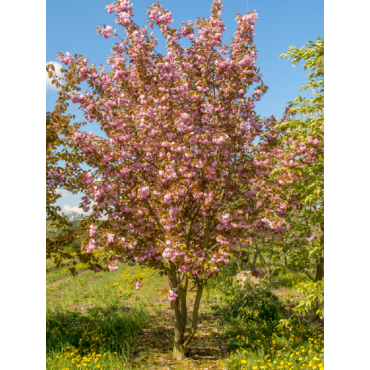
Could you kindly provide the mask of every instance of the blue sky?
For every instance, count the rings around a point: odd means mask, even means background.
[[[260,67],[264,83],[270,88],[268,92],[256,105],[255,109],[258,114],[266,117],[272,115],[280,117],[289,101],[293,101],[299,93],[297,89],[306,84],[307,71],[303,70],[302,66],[293,67],[287,59],[280,60],[279,55],[287,51],[290,46],[302,47],[308,40],[314,41],[319,36],[324,38],[324,0],[285,0],[280,2],[271,0],[249,0],[249,10],[257,10],[259,18],[255,26],[256,34],[254,39],[258,52],[257,66]],[[115,16],[107,12],[105,7],[109,3],[104,0],[80,0],[76,1],[68,0],[63,1],[47,0],[46,15],[46,62],[56,61],[58,51],[82,54],[89,60],[89,64],[95,63],[105,65],[107,55],[111,54],[110,47],[114,42],[114,38],[104,39],[95,33],[95,26],[110,25],[118,29],[118,34],[124,36],[124,31],[122,27],[117,27],[114,22]],[[160,0],[161,4],[172,12],[174,20],[173,26],[178,27],[182,21],[194,20],[198,17],[209,17],[209,12],[212,0],[189,0],[185,1],[171,0]],[[228,42],[236,30],[235,13],[247,14],[247,0],[225,0],[222,17],[226,28],[222,42]],[[147,0],[130,0],[133,4],[134,19],[137,24],[142,25],[147,24],[146,13],[147,7],[154,2]],[[61,206],[64,211],[75,210],[80,200],[80,196],[63,191],[63,197],[58,200],[57,204]],[[47,111],[52,111],[58,94],[47,83],[46,104]],[[99,126],[95,123],[85,126],[86,131],[93,131],[98,134]],[[71,107],[70,112],[76,115],[76,119],[83,119],[82,115],[75,107]],[[165,52],[164,43],[159,44],[158,51]],[[159,38],[159,34],[154,32],[155,37]]]

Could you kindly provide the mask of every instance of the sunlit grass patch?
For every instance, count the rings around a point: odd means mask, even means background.
[[[85,367],[85,365],[106,362],[108,359],[101,361],[107,356],[113,361],[111,357],[118,356],[117,360],[121,361],[126,358],[130,347],[135,340],[137,334],[142,328],[148,320],[148,315],[144,307],[140,306],[131,309],[119,306],[104,307],[98,306],[79,311],[47,311],[47,354],[49,366],[65,366],[71,368],[78,368],[78,365]]]
[[[140,330],[148,323],[150,310],[153,302],[159,295],[164,283],[162,278],[151,269],[120,265],[120,269],[116,271],[95,273],[92,270],[74,277],[70,275],[64,280],[58,283],[50,284],[47,289],[47,369],[77,369],[81,368],[92,369],[123,369],[124,364],[128,370],[129,363],[130,349],[138,344],[135,341]],[[144,284],[141,290],[135,290],[133,281],[139,280]]]

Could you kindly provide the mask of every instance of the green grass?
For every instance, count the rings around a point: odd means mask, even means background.
[[[47,285],[47,369],[69,370],[76,369],[156,369],[163,368],[163,363],[170,363],[173,331],[173,322],[167,299],[159,293],[168,286],[167,281],[152,270],[121,265],[118,271],[96,273],[92,271],[81,272],[75,277],[71,276],[66,268],[48,273],[56,280]],[[297,319],[292,319],[288,328],[277,329],[279,315],[285,318],[290,314],[289,308],[283,309],[275,316],[248,301],[248,309],[242,314],[231,298],[236,294],[231,282],[237,271],[237,264],[233,260],[228,269],[207,284],[203,295],[200,312],[203,321],[192,347],[210,355],[214,348],[223,344],[229,352],[229,360],[227,364],[220,356],[207,362],[198,357],[191,358],[184,364],[174,363],[168,368],[179,369],[205,369],[212,365],[222,369],[279,369],[323,369],[323,345],[321,332],[313,325]],[[266,285],[266,296],[281,307],[284,302],[273,295],[270,291],[294,292],[294,287],[303,276],[280,270],[270,283]],[[133,283],[137,278],[144,284],[140,292],[134,289]],[[256,292],[256,302],[261,302],[261,298]],[[253,310],[260,312],[255,314]]]
[[[153,311],[153,302],[164,285],[162,278],[151,270],[131,267],[127,265],[120,265],[120,269],[108,273],[88,271],[75,277],[70,276],[65,280],[56,284],[49,285],[47,289],[47,369],[76,369],[80,368],[93,369],[114,369],[119,366],[121,370],[124,363],[129,368],[128,359],[131,347],[135,341],[138,333],[149,320],[149,313]],[[136,291],[132,283],[134,279],[139,279],[144,285],[140,291]]]
[[[295,319],[291,319],[291,325],[287,328],[277,329],[279,322],[275,320],[268,321],[262,320],[243,322],[236,320],[226,324],[224,330],[228,338],[228,342],[231,355],[229,365],[229,369],[290,369],[298,370],[309,369],[319,369],[323,368],[323,335],[319,334],[314,326]]]
[[[59,369],[65,367],[70,369],[75,368],[79,365],[89,369],[94,369],[98,365],[105,369],[109,366],[127,363],[126,356],[129,352],[130,346],[134,341],[138,333],[148,321],[148,314],[141,304],[134,308],[130,308],[112,305],[107,308],[103,306],[95,306],[84,311],[63,311],[47,310],[47,368]]]

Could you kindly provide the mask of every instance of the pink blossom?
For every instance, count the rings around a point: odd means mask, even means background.
[[[149,194],[149,187],[145,186],[147,187],[142,187],[139,191],[139,196],[138,198],[142,200],[143,199],[144,199],[148,198]]]
[[[144,285],[138,282],[135,283],[135,288],[136,290],[140,290],[142,287]]]
[[[129,26],[131,22],[130,18],[130,14],[126,12],[124,12],[119,14],[120,24],[124,27],[125,27]]]
[[[168,248],[166,248],[162,254],[162,257],[166,258],[170,258],[172,255],[172,249]]]
[[[256,268],[255,270],[251,271],[251,275],[254,276],[258,277],[261,276],[262,272],[260,269]]]
[[[104,38],[109,38],[112,33],[113,33],[112,28],[111,26],[107,26],[104,30],[103,28],[101,32]]]
[[[92,237],[96,234],[97,226],[91,225],[90,226],[89,233],[91,238]]]
[[[164,197],[164,199],[166,203],[170,203],[172,199],[172,194],[167,193]]]
[[[191,266],[189,265],[183,265],[177,270],[180,272],[185,272],[190,270],[191,268]]]
[[[170,301],[175,301],[177,299],[178,295],[179,294],[177,294],[171,290],[169,290],[168,295],[169,302]]]
[[[225,136],[221,136],[217,138],[214,138],[212,141],[217,144],[220,145],[221,145],[230,137],[226,134]]]
[[[111,272],[112,271],[118,270],[117,262],[113,263],[115,264],[109,265],[108,264],[108,268]]]
[[[70,53],[68,52],[66,52],[66,57],[60,59],[61,62],[66,65],[70,64],[73,60],[74,59]]]
[[[94,180],[93,176],[91,172],[88,172],[86,175],[86,179],[85,184],[87,185],[92,184]]]
[[[206,276],[204,277],[208,277],[211,273],[212,275],[212,270],[208,268],[207,269],[204,275]]]
[[[222,215],[221,218],[221,222],[224,223],[228,223],[230,220],[230,214],[224,214],[226,215]]]
[[[307,238],[306,236],[306,240],[309,242],[311,242],[316,238],[316,234],[314,233],[309,237]]]

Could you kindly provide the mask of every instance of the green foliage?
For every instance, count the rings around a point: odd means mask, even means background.
[[[224,292],[225,300],[221,311],[224,321],[236,320],[241,322],[261,320],[279,320],[283,315],[284,309],[277,296],[272,293],[265,285],[261,284],[256,285],[246,282],[244,288],[242,288],[238,285],[226,287]]]
[[[299,192],[303,203],[307,206],[311,206],[315,211],[308,214],[303,211],[310,223],[316,225],[323,224],[324,217],[323,213],[324,207],[324,40],[320,36],[314,44],[311,40],[300,49],[293,46],[289,48],[288,52],[280,56],[280,58],[288,58],[295,65],[304,60],[304,70],[310,70],[308,76],[308,84],[299,89],[300,91],[311,90],[311,97],[305,97],[299,96],[291,103],[289,113],[294,112],[296,115],[291,119],[284,123],[279,123],[280,127],[286,129],[286,136],[282,139],[285,140],[290,136],[296,142],[308,143],[308,136],[319,140],[319,153],[317,153],[317,160],[313,163],[305,167],[302,178],[295,186]]]
[[[70,212],[66,213],[60,215],[68,222],[68,226],[63,222],[56,220],[46,219],[46,237],[52,242],[57,242],[58,238],[69,231],[80,230],[81,223],[84,218],[84,216],[76,212]],[[73,239],[68,239],[65,243],[69,242],[73,241]]]
[[[300,88],[300,92],[308,89],[313,92],[312,97],[309,99],[299,96],[292,102],[290,103],[291,107],[290,112],[295,112],[299,114],[304,118],[311,118],[311,119],[299,121],[300,127],[295,128],[295,132],[301,134],[303,139],[307,133],[317,137],[323,135],[324,107],[324,40],[318,36],[316,43],[310,41],[304,45],[301,49],[291,46],[287,53],[280,55],[280,58],[287,58],[292,61],[293,66],[297,65],[300,61],[304,60],[304,70],[310,70],[308,76],[308,84]],[[284,127],[292,127],[292,122],[287,122]]]
[[[307,298],[299,302],[299,304],[293,309],[302,315],[309,312],[314,308],[317,307],[315,314],[318,316],[324,317],[324,309],[315,306],[323,302],[324,292],[324,279],[316,282],[309,282],[304,284],[300,284],[297,288],[298,293],[304,294]]]
[[[312,163],[305,163],[300,180],[287,187],[287,192],[292,186],[302,205],[301,208],[291,213],[287,221],[291,228],[284,236],[280,243],[287,262],[286,267],[298,271],[304,272],[314,283],[323,279],[324,251],[324,40],[319,36],[315,42],[309,41],[300,49],[293,46],[289,48],[288,52],[279,56],[291,60],[294,66],[303,61],[304,70],[309,70],[308,83],[300,89],[301,92],[306,91],[310,93],[306,97],[298,96],[290,105],[289,113],[294,113],[293,117],[286,122],[278,124],[285,130],[285,135],[281,140],[289,139],[292,145],[304,145],[315,139],[318,143],[315,149],[311,149],[316,158]],[[318,293],[310,294],[305,302],[301,302],[297,309],[302,314],[308,312],[313,304],[313,298],[317,305],[323,298],[323,290],[314,287],[310,289]],[[305,239],[316,233],[316,238],[310,242]],[[320,310],[320,316],[324,312]]]

